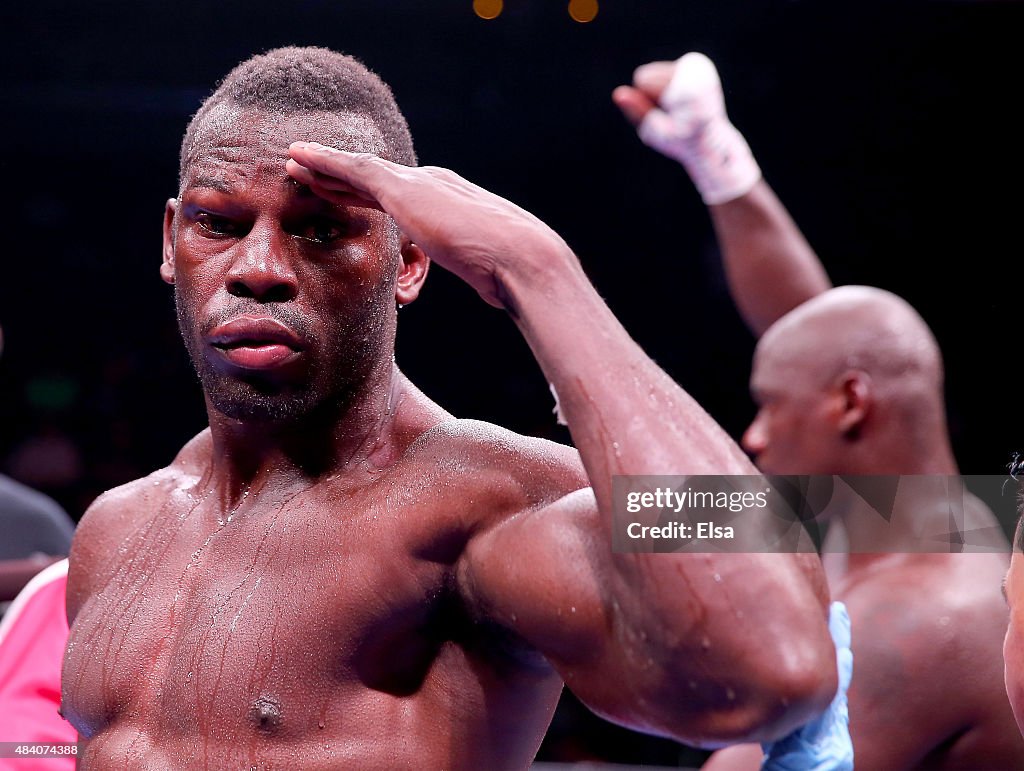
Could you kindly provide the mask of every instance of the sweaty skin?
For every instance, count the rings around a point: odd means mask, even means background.
[[[211,427],[186,446],[171,467],[103,496],[84,517],[72,550],[67,613],[73,624],[63,676],[63,710],[87,742],[82,764],[95,768],[526,768],[537,750],[564,681],[592,708],[623,724],[708,745],[785,735],[829,704],[836,687],[834,651],[826,625],[827,591],[815,555],[612,555],[608,532],[611,473],[751,473],[750,463],[709,417],[635,346],[591,288],[565,244],[533,216],[447,172],[395,166],[372,156],[295,146],[286,172],[289,142],[315,140],[351,149],[374,149],[375,127],[351,115],[265,114],[248,109],[221,117],[216,134],[205,136],[165,217],[163,278],[174,284],[183,334],[204,384]],[[509,308],[557,390],[580,452],[484,424],[455,419],[418,391],[393,365],[395,304],[414,301],[426,272],[426,253],[465,279],[490,303]]]
[[[213,481],[213,439],[207,431],[190,443],[171,467],[106,496],[90,513],[90,530],[75,546],[80,568],[71,607],[79,606],[64,674],[64,713],[90,741],[82,762],[98,768],[275,767],[526,767],[557,703],[562,683],[550,668],[510,632],[475,619],[456,585],[457,566],[470,538],[493,522],[540,507],[583,481],[569,452],[488,426],[423,413],[426,398],[404,383],[395,426],[387,442],[402,459],[381,468],[369,461],[359,472],[311,484],[265,485],[234,502],[222,501]],[[126,534],[114,541],[94,529]],[[574,568],[586,578],[586,562]]]
[[[761,470],[781,474],[904,474],[950,476],[959,473],[949,441],[942,390],[943,372],[938,345],[920,316],[900,297],[869,287],[832,288],[821,262],[768,184],[761,179],[746,195],[709,207],[734,303],[758,340],[750,387],[760,410],[742,440]],[[863,506],[850,506],[838,513],[824,545],[826,553],[844,538],[843,552],[824,556],[832,597],[845,603],[850,613],[855,667],[849,694],[850,727],[857,770],[886,771],[909,769],[1024,769],[1024,746],[1003,692],[1001,646],[1008,614],[998,586],[1007,565],[1006,544],[990,511],[974,498],[966,499],[966,528],[993,533],[988,554],[921,554],[922,532],[948,533],[947,498],[924,481],[899,508],[899,520],[879,528],[879,517]],[[633,85],[617,88],[612,98],[635,125],[656,103],[672,76],[674,62],[656,62],[637,68]],[[707,771],[756,770],[763,754],[759,746],[736,746],[717,752],[704,767]],[[1021,649],[1013,636],[1007,638],[1007,651]]]

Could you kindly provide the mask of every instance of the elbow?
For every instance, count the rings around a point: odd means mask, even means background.
[[[759,666],[759,673],[745,689],[745,698],[720,722],[723,729],[716,739],[723,744],[755,741],[764,742],[777,740],[813,720],[827,709],[836,695],[838,683],[835,649],[829,638],[799,653],[793,650],[785,651]]]
[[[751,668],[744,667],[744,672],[724,686],[718,683],[715,697],[704,699],[698,714],[691,713],[697,720],[686,727],[685,736],[679,731],[672,732],[678,739],[694,745],[713,748],[742,743],[775,741],[815,719],[827,709],[836,695],[838,680],[835,649],[827,638],[824,645],[814,646],[801,652],[790,649],[778,652],[777,656],[764,656]]]
[[[692,746],[713,749],[736,744],[775,741],[813,720],[828,709],[836,694],[838,683],[835,649],[827,637],[825,644],[800,653],[794,647],[777,651],[778,655],[750,657],[743,666],[733,666],[730,676],[710,678],[700,685],[692,678],[692,673],[684,676],[685,687],[671,686],[673,677],[660,677],[635,689],[614,689],[614,695],[575,690],[591,709],[607,719],[633,729],[670,738]]]
[[[795,662],[787,662],[766,682],[762,684],[753,705],[754,714],[748,725],[750,732],[747,738],[762,742],[777,740],[813,720],[827,710],[836,695],[838,684],[835,648],[830,643],[821,655],[808,655]]]

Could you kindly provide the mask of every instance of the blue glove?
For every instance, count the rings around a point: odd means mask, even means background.
[[[836,648],[839,689],[828,709],[816,719],[779,740],[761,745],[766,754],[761,767],[762,771],[850,771],[854,768],[853,749],[848,727],[847,689],[851,680],[853,668],[853,656],[850,646],[851,642],[850,619],[845,606],[840,602],[833,602],[830,608],[829,629]]]

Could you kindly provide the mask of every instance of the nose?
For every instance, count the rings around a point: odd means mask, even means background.
[[[767,446],[769,437],[763,414],[760,410],[744,433],[741,439],[741,445],[747,452],[753,455],[757,455],[764,451]]]
[[[262,302],[284,302],[294,298],[298,291],[298,281],[293,267],[281,243],[269,232],[254,228],[236,245],[237,253],[225,278],[226,288],[234,296],[252,298]]]

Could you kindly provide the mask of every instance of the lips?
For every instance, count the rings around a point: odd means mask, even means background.
[[[301,340],[296,333],[274,318],[245,316],[235,319],[212,330],[207,336],[207,341],[227,361],[237,367],[250,370],[270,369],[281,366],[299,355],[304,347]]]

